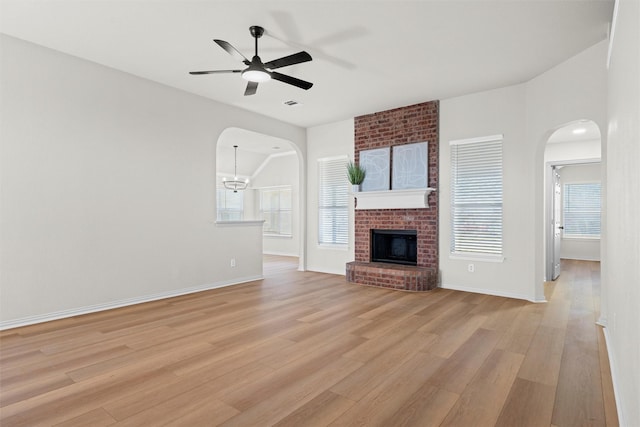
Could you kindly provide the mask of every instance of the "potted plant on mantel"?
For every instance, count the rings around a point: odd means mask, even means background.
[[[347,165],[347,176],[349,181],[352,185],[352,190],[354,193],[359,192],[360,184],[364,181],[366,173],[365,169],[351,161],[349,161]]]

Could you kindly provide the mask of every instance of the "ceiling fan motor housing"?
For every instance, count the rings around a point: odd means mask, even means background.
[[[260,26],[251,26],[250,28],[250,32],[253,37],[256,38],[260,38],[264,33],[264,28]]]

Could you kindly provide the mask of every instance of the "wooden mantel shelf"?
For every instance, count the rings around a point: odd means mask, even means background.
[[[395,190],[383,191],[369,191],[353,193],[353,196],[357,199],[356,209],[360,210],[383,209],[400,209],[429,208],[428,199],[429,194],[436,190],[433,188],[423,188],[421,189]]]

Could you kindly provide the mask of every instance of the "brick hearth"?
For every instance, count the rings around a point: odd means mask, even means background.
[[[346,270],[347,281],[373,286],[400,290],[413,291],[427,291],[436,288],[438,284],[438,274],[437,269],[431,268],[401,265],[373,262],[360,262],[354,261],[347,263]]]

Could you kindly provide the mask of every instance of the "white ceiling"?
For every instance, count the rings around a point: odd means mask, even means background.
[[[1,0],[1,32],[167,85],[294,124],[306,127],[435,99],[441,99],[527,81],[606,37],[613,6],[612,0],[392,1],[311,1],[299,1],[59,0]],[[248,30],[251,25],[262,25],[267,33],[260,40],[260,55],[264,62],[305,49],[314,57],[313,61],[277,70],[314,83],[313,89],[306,91],[275,81],[261,84],[255,96],[243,97],[245,82],[238,74],[191,76],[187,71],[238,68],[242,65],[213,42],[214,38],[225,39],[248,57],[252,56],[253,42]],[[287,107],[283,102],[297,100],[303,106]]]
[[[258,133],[238,128],[231,127],[224,130],[220,136],[218,142],[218,147],[227,147],[231,148],[235,145],[238,145],[238,150],[256,152],[266,156],[294,151],[292,144],[287,140]]]
[[[280,138],[265,135],[243,129],[235,128],[228,128],[223,131],[218,140],[217,145],[216,161],[217,165],[217,173],[224,175],[233,175],[236,162],[233,145],[238,145],[237,154],[237,172],[239,176],[252,177],[271,156],[285,155],[294,152],[295,150],[291,142]]]

